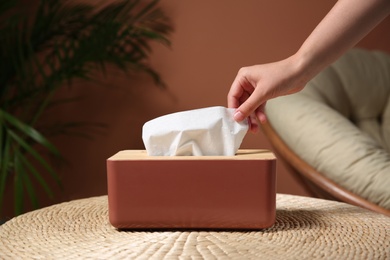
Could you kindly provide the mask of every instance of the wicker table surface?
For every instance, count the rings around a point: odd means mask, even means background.
[[[107,196],[95,197],[63,203],[27,213],[12,219],[0,227],[0,259],[143,259],[304,259],[390,259],[390,218],[353,206],[342,203],[297,196],[277,194],[277,221],[273,227],[259,231],[118,231],[109,224],[108,215]]]

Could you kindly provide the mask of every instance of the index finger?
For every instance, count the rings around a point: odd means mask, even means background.
[[[229,108],[238,108],[241,104],[245,102],[254,90],[254,88],[250,82],[243,76],[239,73],[236,77],[232,84],[229,92],[227,97],[228,105]]]

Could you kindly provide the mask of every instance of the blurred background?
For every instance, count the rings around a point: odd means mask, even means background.
[[[54,137],[52,141],[62,153],[68,163],[58,165],[58,172],[62,181],[63,189],[59,189],[54,183],[50,183],[55,193],[55,199],[47,199],[43,192],[40,196],[41,206],[82,198],[107,194],[106,171],[106,159],[123,149],[144,149],[141,137],[143,124],[149,120],[168,113],[211,106],[227,106],[226,96],[233,80],[240,67],[280,60],[296,52],[305,39],[337,1],[315,1],[305,0],[291,1],[275,0],[271,1],[257,0],[238,1],[234,0],[160,0],[159,5],[171,20],[174,29],[170,36],[171,46],[167,47],[153,42],[150,64],[160,75],[167,88],[159,88],[148,75],[139,74],[130,78],[118,70],[110,69],[107,74],[97,76],[101,83],[98,87],[90,82],[73,82],[73,85],[83,85],[76,87],[64,87],[56,94],[60,97],[79,97],[79,101],[59,106],[43,118],[49,122],[56,119],[96,122],[102,123],[107,126],[99,131],[84,129],[90,132],[90,140],[68,135]],[[382,50],[390,52],[390,19],[389,17],[358,44],[358,47]],[[277,167],[277,193],[307,195],[303,189],[279,161]],[[256,134],[247,134],[240,148],[272,149],[261,132]],[[12,192],[8,190],[5,199],[12,197]]]

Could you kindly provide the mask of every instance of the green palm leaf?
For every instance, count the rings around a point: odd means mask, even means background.
[[[20,144],[24,144],[23,137],[21,137],[15,133],[11,130],[10,129],[13,128],[18,131],[22,134],[32,139],[37,143],[43,146],[47,149],[53,154],[59,157],[60,153],[54,145],[53,145],[43,136],[36,130],[28,125],[22,122],[15,117],[0,109],[0,118],[5,121],[3,121],[4,126],[5,125],[9,125],[9,132],[8,133],[15,137],[16,140],[20,140]]]
[[[56,122],[49,126],[41,123],[46,111],[59,102],[51,100],[57,90],[65,85],[72,86],[73,80],[78,79],[94,82],[94,72],[105,72],[108,64],[126,72],[145,73],[151,77],[158,86],[165,86],[160,76],[149,64],[148,60],[152,50],[150,42],[154,41],[169,46],[170,42],[168,37],[172,29],[170,22],[162,10],[157,7],[159,0],[117,0],[100,7],[95,4],[76,4],[61,0],[38,0],[36,9],[24,10],[19,0],[1,0],[0,6],[0,72],[0,134],[0,211],[7,183],[12,179],[15,199],[15,210],[18,215],[24,207],[23,198],[27,195],[33,205],[37,206],[36,188],[31,184],[35,181],[50,196],[54,195],[39,169],[43,169],[59,184],[60,179],[52,165],[45,157],[49,155],[61,158],[60,151],[48,140],[48,136],[59,134],[86,136],[81,130],[86,126],[101,126],[95,122]],[[31,17],[31,10],[36,10]]]

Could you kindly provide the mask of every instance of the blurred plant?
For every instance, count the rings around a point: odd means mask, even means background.
[[[25,208],[24,196],[28,196],[34,208],[39,207],[35,182],[48,196],[53,197],[53,192],[44,176],[48,173],[60,185],[60,179],[49,158],[62,158],[60,152],[48,139],[48,133],[68,133],[67,129],[78,125],[72,122],[39,129],[38,123],[47,108],[53,105],[53,96],[59,88],[71,83],[73,79],[92,80],[95,71],[105,72],[107,63],[127,72],[144,72],[151,76],[157,85],[164,86],[158,74],[147,63],[151,50],[150,42],[155,41],[169,45],[168,36],[172,29],[168,18],[157,5],[158,1],[123,0],[113,1],[103,6],[94,4],[77,4],[73,2],[58,0],[36,0],[36,9],[26,8],[20,0],[1,0],[0,5],[0,173],[0,211],[3,204],[6,185],[12,185],[14,197],[14,209],[15,215],[21,214]]]

